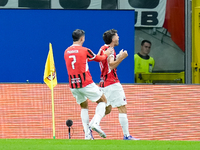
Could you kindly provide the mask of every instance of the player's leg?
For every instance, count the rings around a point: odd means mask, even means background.
[[[105,115],[104,116],[109,114],[111,112],[112,108],[112,107],[109,101],[109,93],[108,92],[109,88],[107,91],[107,88],[104,88],[100,87],[100,88],[103,92],[106,98],[107,102],[105,113]]]
[[[93,124],[91,124],[91,128],[95,131],[99,133],[100,136],[104,138],[106,137],[105,133],[102,131],[99,125],[101,120],[105,114],[105,109],[107,101],[103,93],[95,83],[93,83],[91,84],[87,86],[86,86],[84,90],[81,91],[84,92],[87,98],[92,101],[97,103],[97,105],[94,117],[93,116],[94,122]]]
[[[89,128],[89,119],[88,108],[88,104],[87,97],[86,97],[81,93],[79,89],[71,89],[71,91],[73,95],[76,99],[77,103],[80,105],[81,109],[81,114],[82,124],[84,129],[85,135],[85,139],[93,139],[93,138],[92,134]]]
[[[84,129],[85,135],[85,139],[93,139],[93,137],[89,128],[89,121],[88,106],[88,102],[86,99],[86,101],[80,104],[81,108],[81,116],[82,122]]]
[[[110,113],[112,109],[112,106],[110,105],[106,107],[105,113],[104,117]],[[93,117],[89,124],[90,127],[94,122],[95,118],[94,120],[94,117]]]
[[[127,115],[127,109],[125,105],[118,107],[119,115],[119,121],[122,127],[123,132],[124,136],[124,138],[122,139],[127,140],[139,140],[139,139],[132,137],[129,133],[129,125]]]
[[[102,118],[104,117],[105,113],[106,103],[107,101],[104,94],[103,94],[99,100],[95,102],[97,103],[97,105],[94,118],[94,123],[92,124],[96,124],[99,125]]]
[[[86,101],[80,104],[81,108],[81,115],[82,123],[84,128],[84,132],[86,133],[90,132],[88,131],[89,129],[89,125],[88,127],[89,122],[88,107],[88,102],[86,99]]]
[[[119,121],[121,125],[123,131],[124,137],[131,137],[129,133],[129,127],[127,115],[127,111],[126,106],[127,102],[126,100],[125,93],[121,84],[120,83],[116,83],[112,85],[111,85],[109,90],[111,94],[110,99],[111,100],[109,100],[113,108],[117,107],[119,112]]]
[[[97,102],[97,105],[94,117],[93,116],[94,122],[91,126],[92,130],[96,131],[101,137],[106,138],[106,134],[102,131],[99,125],[100,125],[100,122],[103,117],[104,117],[105,113],[105,109],[107,100],[106,99],[104,95],[104,93],[99,100],[95,102]]]
[[[118,107],[119,115],[119,121],[121,125],[123,131],[123,135],[126,137],[130,135],[129,132],[128,121],[127,114],[127,110],[125,105]]]
[[[108,91],[104,88],[99,87],[99,88],[104,94],[106,98],[107,102],[105,113],[105,115],[104,116],[109,114],[111,112],[112,108],[111,103],[110,105],[109,100],[107,96],[107,92],[105,91]],[[94,122],[94,117],[93,117],[89,124],[90,127]]]
[[[112,110],[112,106],[110,105],[106,107],[105,115],[108,115]]]

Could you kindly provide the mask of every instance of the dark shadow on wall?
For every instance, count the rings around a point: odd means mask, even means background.
[[[0,6],[5,6],[8,2],[8,0],[0,0]]]
[[[91,2],[91,0],[66,0],[68,1],[64,0],[59,0],[60,5],[65,9],[87,9],[89,6]]]
[[[157,7],[160,1],[161,0],[129,0],[129,4],[134,8],[145,8],[152,9]]]
[[[51,0],[19,0],[19,7],[27,7],[33,9],[50,9],[51,7]]]

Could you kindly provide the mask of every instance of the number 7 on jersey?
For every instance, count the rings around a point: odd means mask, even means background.
[[[75,65],[76,61],[76,56],[74,55],[70,55],[69,58],[73,58],[73,59],[72,63],[71,61],[72,69],[75,69],[74,63]]]

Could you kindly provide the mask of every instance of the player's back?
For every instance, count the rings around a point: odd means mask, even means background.
[[[87,62],[89,58],[93,58],[95,55],[90,49],[77,45],[73,45],[66,49],[64,56],[68,73],[70,86],[72,88],[81,88],[86,86],[91,83],[93,83],[92,78],[90,74],[88,64]]]

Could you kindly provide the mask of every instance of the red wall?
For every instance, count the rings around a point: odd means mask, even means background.
[[[143,140],[199,140],[200,134],[200,112],[199,114],[200,106],[200,85],[123,85],[127,97],[128,105],[127,104],[130,130],[130,133],[134,136]],[[0,138],[52,138],[52,126],[51,103],[51,90],[44,84],[0,84]],[[55,112],[56,134],[56,139],[68,139],[68,129],[65,123],[67,119],[72,119],[74,123],[73,126],[73,132],[72,139],[83,139],[84,135],[81,122],[79,105],[75,103],[75,100],[70,92],[68,84],[59,84],[54,88],[55,104]],[[118,119],[118,110],[114,108],[110,115],[102,119],[101,126],[107,135],[107,139],[122,139],[123,135]],[[89,107],[90,120],[94,114],[96,104],[89,102]],[[98,135],[94,133],[95,139],[100,139]]]
[[[185,1],[183,0],[167,0],[166,15],[165,22],[163,26],[170,32],[172,40],[184,51],[185,51]]]

